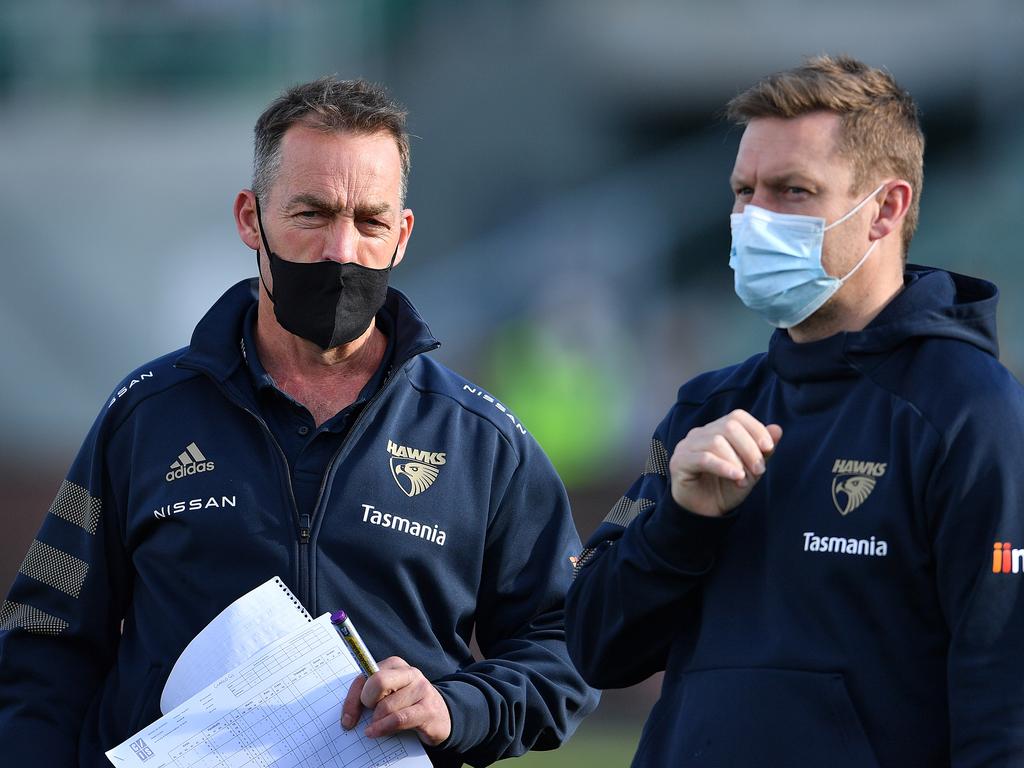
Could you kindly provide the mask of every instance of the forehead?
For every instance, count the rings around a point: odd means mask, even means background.
[[[357,189],[380,195],[399,195],[401,175],[401,161],[396,141],[390,133],[383,131],[368,133],[325,131],[299,123],[288,128],[281,140],[281,159],[276,186],[283,184],[293,191],[297,187],[327,194]]]
[[[752,119],[748,124],[740,141],[733,176],[747,181],[762,177],[778,177],[795,174],[801,174],[818,177],[851,172],[851,165],[838,151],[841,125],[840,117],[834,113],[821,111],[809,113],[795,118],[765,117]]]

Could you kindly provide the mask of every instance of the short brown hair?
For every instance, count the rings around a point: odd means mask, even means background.
[[[265,199],[276,177],[281,161],[280,145],[285,132],[293,125],[300,122],[314,128],[330,132],[350,131],[362,134],[372,134],[383,130],[393,137],[398,147],[401,164],[401,201],[405,199],[410,163],[409,137],[406,128],[407,111],[391,98],[382,86],[361,79],[339,80],[331,75],[289,89],[271,103],[258,119],[255,128],[253,189],[257,197]]]
[[[903,224],[902,243],[905,258],[918,221],[920,196],[923,184],[924,137],[920,127],[918,108],[908,92],[899,86],[889,73],[849,57],[818,56],[806,59],[801,66],[767,76],[729,101],[726,107],[726,116],[735,123],[745,125],[752,119],[763,117],[793,118],[815,111],[828,111],[837,114],[841,120],[839,152],[852,162],[854,176],[852,193],[862,192],[875,183],[877,173],[892,174],[909,182],[913,190],[913,199]]]

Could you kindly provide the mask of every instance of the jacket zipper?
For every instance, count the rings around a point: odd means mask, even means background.
[[[440,345],[436,343],[414,351],[397,366],[392,366],[387,372],[379,389],[367,402],[347,432],[340,445],[329,461],[323,475],[314,508],[313,517],[315,518],[321,507],[328,481],[332,476],[338,460],[355,433],[364,420],[374,404],[383,396],[396,376],[397,372],[403,370],[406,364],[417,356],[436,348]],[[312,601],[312,587],[303,582],[303,590],[307,592],[311,602],[307,603],[310,607],[310,611],[315,615],[319,609]],[[312,547],[308,547],[304,549],[300,548],[300,556],[307,559],[311,557]],[[300,568],[308,579],[309,569],[309,563],[305,561]],[[309,543],[309,529],[305,543]]]
[[[361,424],[374,403],[384,394],[395,377],[394,372],[403,370],[406,364],[417,356],[437,348],[440,344],[436,341],[411,352],[397,367],[389,369],[380,388],[368,401],[350,428],[338,449],[331,458],[323,475],[313,514],[300,514],[291,479],[287,457],[264,419],[238,399],[213,376],[215,383],[228,400],[234,403],[257,421],[277,451],[284,467],[289,496],[298,529],[298,584],[300,601],[315,615],[317,609],[310,580],[310,567],[312,531],[314,521],[323,499],[328,479],[332,475],[338,458],[344,451],[352,435]],[[186,363],[183,367],[197,369]]]

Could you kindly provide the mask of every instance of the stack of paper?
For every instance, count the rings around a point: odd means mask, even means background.
[[[430,768],[421,743],[410,732],[373,740],[362,735],[371,713],[367,711],[359,725],[347,732],[340,727],[341,707],[350,684],[359,671],[347,647],[330,622],[328,613],[313,621],[281,581],[275,578],[244,596],[223,611],[189,645],[176,662],[160,699],[165,716],[106,753],[113,764],[155,768],[375,768],[382,765],[400,768]]]

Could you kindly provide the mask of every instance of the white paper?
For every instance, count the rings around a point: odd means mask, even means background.
[[[359,768],[431,768],[419,739],[411,732],[378,739],[368,739],[362,734],[371,714],[366,711],[359,725],[347,732],[339,724],[342,704],[351,681],[359,670],[326,613],[275,642],[149,726],[105,754],[115,766],[155,768]]]
[[[277,576],[236,600],[215,617],[184,649],[172,668],[161,695],[160,708],[162,713],[169,712],[276,640],[313,620],[295,596]]]

